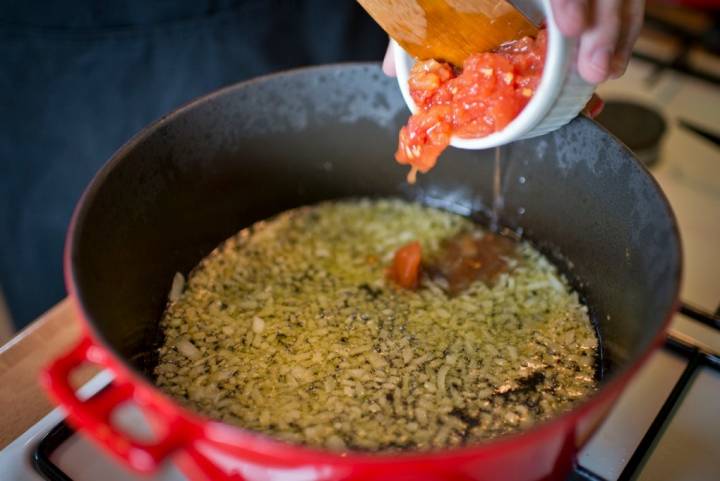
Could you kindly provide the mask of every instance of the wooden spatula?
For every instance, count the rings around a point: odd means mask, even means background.
[[[469,54],[490,50],[505,42],[537,33],[537,27],[507,1],[501,0],[358,0],[379,25],[410,54],[419,59],[433,58],[449,62],[460,67]]]

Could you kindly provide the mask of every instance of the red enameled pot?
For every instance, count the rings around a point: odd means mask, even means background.
[[[405,170],[392,161],[398,129],[408,114],[394,82],[384,77],[376,65],[352,64],[305,69],[268,76],[226,88],[189,104],[145,129],[118,151],[93,180],[78,205],[67,235],[65,270],[68,291],[85,328],[83,341],[44,371],[43,382],[53,399],[66,409],[71,423],[133,470],[146,473],[174,460],[193,480],[494,480],[518,481],[564,479],[580,449],[649,354],[662,342],[665,328],[676,307],[681,268],[680,242],[674,216],[659,186],[624,146],[591,120],[579,118],[555,133],[513,144],[503,149],[503,224],[521,232],[561,265],[588,304],[602,341],[602,384],[598,392],[569,412],[522,433],[457,449],[429,453],[375,454],[352,452],[341,454],[295,446],[213,420],[187,410],[152,386],[151,374],[162,337],[157,325],[175,272],[188,273],[201,258],[240,228],[284,210],[322,200],[354,196],[397,196],[485,219],[492,200],[492,152],[449,150],[435,170],[410,187],[405,181]],[[76,367],[89,362],[108,368],[116,378],[105,390],[87,400],[80,400],[68,380]],[[157,435],[153,441],[135,439],[112,423],[112,413],[127,401],[138,406],[150,420]]]

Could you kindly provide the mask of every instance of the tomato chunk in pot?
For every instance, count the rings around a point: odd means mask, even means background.
[[[401,247],[395,252],[393,261],[387,276],[401,287],[407,289],[415,289],[419,286],[421,270],[422,250],[419,242],[413,241]]]

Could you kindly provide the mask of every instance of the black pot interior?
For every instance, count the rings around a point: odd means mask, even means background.
[[[98,175],[84,197],[71,240],[72,272],[84,308],[101,339],[139,371],[148,375],[156,359],[154,352],[161,339],[157,325],[175,272],[187,273],[216,245],[245,226],[287,209],[328,199],[352,196],[401,196],[486,220],[492,200],[494,152],[451,149],[443,156],[437,168],[412,187],[405,182],[406,169],[393,161],[398,129],[409,115],[394,80],[384,77],[376,65],[344,65],[307,69],[266,77],[232,87],[195,102],[146,129],[121,150]],[[502,188],[505,204],[500,213],[500,223],[518,230],[562,264],[590,307],[603,341],[605,364],[613,374],[645,350],[671,310],[678,288],[681,261],[678,236],[671,210],[657,186],[626,149],[594,122],[580,117],[562,129],[542,137],[519,142],[502,149]]]

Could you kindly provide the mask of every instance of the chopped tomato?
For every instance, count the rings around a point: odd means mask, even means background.
[[[412,169],[408,177],[409,182],[414,183],[414,177],[417,170],[424,173],[430,170],[435,164],[437,158],[449,144],[453,126],[446,120],[451,112],[447,106],[436,106],[426,112],[422,112],[412,116],[409,120],[407,126],[402,128],[399,135],[399,144],[396,158],[399,163],[412,165]]]
[[[433,60],[417,62],[411,71],[408,82],[411,96],[420,110],[410,117],[407,125],[400,132],[398,149],[395,155],[397,162],[412,166],[407,180],[413,184],[417,170],[425,173],[434,167],[439,156],[449,144],[452,135],[471,138],[483,137],[503,129],[523,110],[536,90],[542,76],[547,40],[546,31],[542,30],[535,39],[527,37],[500,47],[495,51],[470,55],[464,63],[462,72],[457,75],[451,65]]]
[[[388,276],[401,287],[408,289],[415,289],[419,286],[421,262],[422,250],[420,244],[416,241],[407,244],[399,248],[395,253],[393,261],[388,273]]]
[[[453,69],[449,64],[439,62],[434,59],[418,62],[412,67],[408,82],[411,95],[415,103],[422,108],[430,107],[433,102],[433,97],[438,93],[440,86],[455,76]]]

